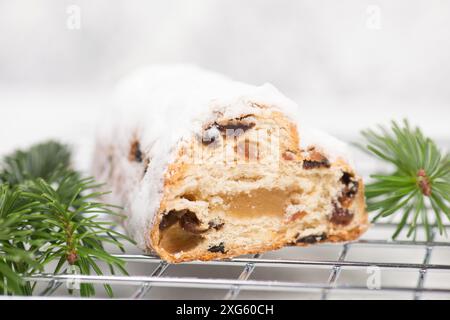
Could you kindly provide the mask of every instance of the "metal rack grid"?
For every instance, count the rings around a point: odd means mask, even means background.
[[[67,294],[64,284],[70,281],[90,282],[97,285],[110,284],[119,298],[136,299],[233,299],[356,299],[364,298],[403,299],[450,299],[450,242],[434,229],[430,242],[420,238],[416,241],[404,238],[394,241],[389,239],[397,225],[393,222],[375,223],[362,238],[353,242],[337,244],[320,244],[307,247],[288,247],[276,251],[224,260],[204,262],[196,261],[179,264],[169,264],[155,256],[141,254],[133,248],[126,254],[116,254],[128,263],[129,275],[73,275],[69,274],[53,275],[49,273],[37,274],[27,278],[40,284],[39,298],[74,297]],[[379,286],[369,286],[367,280],[378,271]],[[374,164],[361,159],[367,166],[362,172],[374,172]],[[446,224],[446,230],[450,235],[450,224]]]
[[[241,294],[245,291],[270,293],[266,298],[316,298],[321,299],[348,298],[372,298],[377,296],[384,298],[396,297],[402,299],[450,298],[450,260],[447,254],[450,250],[450,243],[443,241],[412,241],[404,240],[394,241],[382,239],[363,239],[353,242],[341,244],[326,244],[310,247],[310,253],[318,250],[315,248],[331,248],[333,252],[339,252],[336,259],[297,259],[306,248],[292,247],[288,255],[293,258],[282,258],[277,251],[267,254],[260,254],[219,261],[202,262],[198,261],[173,265],[166,263],[155,256],[138,254],[117,254],[123,259],[130,263],[138,264],[148,271],[148,275],[131,274],[127,276],[111,275],[62,275],[40,274],[29,277],[29,280],[45,283],[44,289],[39,293],[41,297],[61,296],[61,292],[65,292],[63,284],[70,281],[90,282],[96,284],[109,284],[119,287],[127,287],[129,293],[122,298],[140,299],[149,298],[149,293],[158,288],[171,288],[176,291],[188,287],[191,293],[198,291],[219,290],[222,295],[212,297],[230,300],[238,298],[252,298],[251,296]],[[384,272],[399,271],[398,277],[404,277],[405,271],[410,273],[414,285],[403,284],[399,285],[381,282],[379,288],[369,287],[364,282],[358,283],[342,279],[342,271],[348,271],[352,274],[366,274],[369,267],[379,273],[382,281]],[[268,267],[270,271],[276,269],[285,275],[293,271],[301,272],[308,267],[312,273],[325,269],[328,275],[320,281],[313,282],[293,279],[286,281],[273,279],[265,280],[253,277],[258,269]],[[382,249],[384,261],[366,261],[360,258],[352,259],[350,254],[357,249],[369,256],[375,257],[379,254],[373,251]],[[239,270],[236,278],[214,276],[214,269],[220,267],[235,268]],[[169,271],[171,267],[179,268],[190,267],[194,272],[194,276],[173,276]],[[200,266],[208,268],[214,277],[195,276],[195,269]],[[373,230],[394,227],[392,223],[374,224]],[[427,278],[430,272],[438,272],[438,279],[427,284]],[[403,252],[411,251],[412,255],[400,257],[392,254],[392,250]],[[433,255],[438,249],[443,250],[444,256],[433,260]],[[414,254],[418,250],[422,252],[421,256]],[[196,298],[195,294],[186,297]],[[412,257],[419,262],[410,261]],[[261,298],[258,294],[252,297]],[[178,298],[175,293],[174,298]]]

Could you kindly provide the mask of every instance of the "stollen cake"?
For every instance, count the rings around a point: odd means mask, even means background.
[[[308,128],[302,119],[301,108],[271,85],[254,86],[234,81],[221,75],[192,66],[177,65],[173,66],[152,66],[139,69],[120,83],[114,102],[116,106],[104,120],[106,124],[99,129],[93,160],[93,174],[112,190],[110,201],[123,207],[126,215],[124,226],[140,247],[170,262],[218,259],[276,249],[289,245],[303,246],[315,243],[354,240],[368,228],[362,179],[354,170],[345,144],[324,133]]]

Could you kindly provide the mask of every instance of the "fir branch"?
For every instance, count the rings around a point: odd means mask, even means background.
[[[98,191],[100,185],[91,178],[83,178],[81,174],[69,168],[70,156],[67,146],[54,142],[48,142],[31,147],[28,151],[17,151],[12,155],[7,157],[1,176],[4,182],[0,190],[0,287],[5,293],[31,295],[35,284],[23,281],[20,275],[29,275],[43,270],[50,262],[56,262],[54,273],[61,273],[75,266],[84,274],[103,274],[98,262],[102,262],[113,274],[118,271],[127,275],[124,261],[108,253],[105,249],[105,244],[114,246],[123,251],[123,241],[133,241],[127,237],[113,230],[115,224],[109,217],[118,216],[117,207],[94,201],[104,193]],[[85,296],[95,295],[94,285],[85,283],[80,285],[80,295]],[[105,291],[112,296],[112,289],[105,284]]]
[[[382,160],[392,164],[395,168],[392,173],[372,175],[373,182],[366,186],[367,207],[369,211],[377,212],[373,220],[377,220],[391,215],[397,212],[402,212],[402,217],[393,236],[394,240],[408,224],[407,236],[416,239],[418,226],[423,224],[427,240],[430,239],[432,226],[436,226],[441,234],[445,233],[444,218],[450,219],[449,203],[450,199],[450,155],[442,153],[431,139],[425,136],[419,128],[412,128],[405,119],[402,126],[393,121],[390,130],[380,126],[378,131],[368,130],[362,132],[367,142],[366,151]],[[428,212],[427,206],[431,206],[434,216],[434,224]]]
[[[30,268],[41,269],[41,266],[36,262],[32,250],[26,250],[24,247],[33,231],[33,226],[35,222],[34,209],[36,203],[25,200],[20,191],[16,189],[12,189],[5,184],[0,187],[0,289],[5,294],[31,294],[31,287],[22,280],[19,273],[27,273]]]
[[[70,166],[70,162],[71,154],[68,146],[51,140],[46,142],[37,144],[32,146],[27,150],[17,150],[3,159],[2,169],[0,172],[0,181],[6,182],[12,185],[16,185],[30,179],[41,178],[50,181],[55,175],[55,171],[58,169],[68,169]]]

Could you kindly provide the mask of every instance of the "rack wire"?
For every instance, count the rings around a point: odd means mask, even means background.
[[[196,261],[178,264],[170,264],[153,255],[143,255],[131,248],[131,253],[116,255],[128,263],[129,275],[88,275],[66,274],[55,275],[48,273],[31,275],[27,280],[36,281],[40,287],[39,298],[74,297],[68,294],[65,284],[76,282],[88,282],[96,285],[111,284],[118,298],[139,299],[223,299],[227,300],[240,299],[374,299],[450,299],[450,242],[435,229],[429,242],[419,238],[415,241],[404,237],[394,241],[390,238],[396,226],[395,222],[375,223],[362,238],[352,242],[336,244],[319,244],[308,247],[288,247],[276,251],[224,260],[204,262]],[[446,223],[445,229],[450,232],[450,224]],[[103,297],[98,289],[99,298]]]
[[[138,254],[117,254],[125,261],[142,265],[149,271],[148,275],[131,274],[127,276],[119,275],[107,275],[39,274],[31,276],[29,280],[45,283],[45,287],[39,294],[43,297],[52,297],[57,292],[64,292],[64,283],[76,281],[127,287],[131,293],[125,298],[138,299],[148,298],[150,292],[156,288],[171,288],[177,290],[188,288],[197,291],[218,290],[224,293],[222,298],[228,300],[240,298],[243,291],[270,293],[265,297],[285,298],[287,293],[289,298],[295,298],[297,293],[310,293],[305,297],[326,299],[343,297],[368,298],[378,297],[389,298],[398,294],[397,298],[414,299],[439,298],[449,299],[450,295],[450,263],[433,263],[432,260],[448,258],[448,256],[434,258],[436,247],[450,252],[450,243],[443,241],[410,241],[406,240],[394,241],[382,239],[362,239],[354,242],[335,245],[327,244],[319,245],[315,247],[331,247],[340,251],[336,260],[320,259],[295,259],[306,249],[294,246],[289,254],[294,258],[282,258],[275,252],[267,258],[264,253],[225,260],[205,262],[196,261],[174,265],[169,264],[155,256]],[[264,280],[252,277],[259,268],[279,269],[284,274],[310,268],[309,274],[322,267],[329,271],[328,277],[322,281],[315,282],[296,280],[284,281],[275,279],[280,272],[273,273],[274,279]],[[215,277],[174,276],[169,273],[170,267],[205,267],[214,275],[214,267],[240,268],[239,275],[235,279]],[[351,281],[339,281],[344,270],[350,270],[350,274],[365,273],[369,267],[380,273],[381,283],[375,289],[364,283],[355,283]],[[404,272],[415,273],[415,285],[398,285],[387,283],[383,284],[383,273],[393,270],[400,271],[397,277],[404,277]],[[385,252],[384,257],[389,256],[388,261],[364,261],[360,259],[349,259],[349,254],[356,248],[362,249],[366,255],[377,257],[378,253],[372,251],[381,249]],[[388,253],[399,249],[404,252],[411,250],[412,255],[419,249],[423,254],[420,262],[403,262],[394,255]],[[427,283],[427,277],[431,271],[439,271],[439,280]],[[389,228],[390,224],[375,224],[373,228]],[[315,248],[310,248],[310,253],[314,253]],[[196,298],[194,293],[190,298]],[[256,294],[254,298],[261,298]]]

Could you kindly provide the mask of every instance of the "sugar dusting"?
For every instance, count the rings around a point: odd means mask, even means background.
[[[219,114],[228,118],[234,118],[246,114],[257,114],[262,112],[261,105],[279,109],[298,125],[302,149],[312,145],[319,147],[332,160],[340,157],[345,159],[348,152],[346,144],[322,132],[308,128],[301,121],[301,110],[294,102],[287,98],[272,85],[255,86],[233,81],[224,76],[189,65],[174,65],[170,66],[151,66],[139,69],[123,80],[118,86],[115,101],[115,109],[105,120],[109,126],[99,131],[99,139],[111,141],[127,153],[129,142],[133,135],[138,137],[143,154],[150,160],[143,179],[136,179],[136,169],[133,164],[121,163],[124,179],[123,184],[126,191],[125,209],[129,214],[126,225],[129,233],[133,236],[140,247],[145,248],[151,247],[148,234],[160,204],[167,167],[174,159],[180,143],[185,143],[195,134],[199,134],[204,123],[212,121]]]

